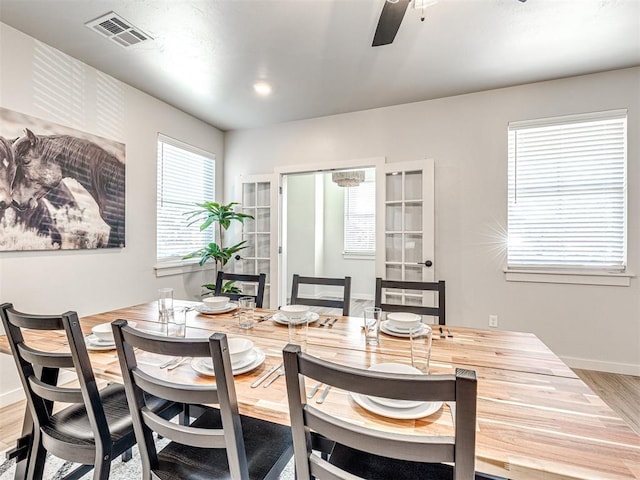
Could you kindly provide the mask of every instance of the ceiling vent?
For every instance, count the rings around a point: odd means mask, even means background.
[[[103,36],[111,40],[124,48],[130,47],[153,39],[139,28],[132,25],[132,24],[113,12],[109,13],[86,23],[85,26],[97,32]]]

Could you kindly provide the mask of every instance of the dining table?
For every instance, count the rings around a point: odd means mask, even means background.
[[[572,371],[560,358],[532,333],[472,328],[453,325],[433,326],[429,374],[452,374],[458,368],[474,370],[477,374],[476,471],[511,479],[640,479],[640,436]],[[235,307],[216,314],[202,313],[201,303],[176,300],[176,306],[188,307],[185,335],[190,338],[206,338],[214,332],[251,339],[260,355],[258,362],[234,376],[240,414],[288,425],[288,401],[284,377],[275,378],[267,388],[266,381],[256,387],[251,385],[271,369],[273,379],[282,360],[282,351],[289,338],[288,327],[280,312],[264,309],[255,309],[256,324],[250,329],[240,329]],[[366,345],[362,318],[314,313],[308,327],[306,352],[329,362],[365,369],[380,363],[411,364],[409,342],[406,336],[382,332],[377,346]],[[387,432],[421,435],[451,435],[453,431],[452,405],[444,405],[429,415],[401,419],[375,408],[367,408],[350,392],[334,388],[330,390],[322,403],[316,403],[321,391],[308,401],[318,408],[353,423]],[[174,325],[159,323],[156,301],[81,317],[81,325],[88,335],[97,324],[123,319],[137,323],[135,328],[172,337]],[[186,359],[175,368],[160,368],[166,359],[143,352],[139,357],[139,366],[158,377],[179,382],[202,384],[216,381],[193,360]],[[111,347],[89,350],[91,364],[97,378],[123,382],[116,352]],[[26,331],[24,336],[29,344],[55,351],[67,351],[66,338],[63,333]],[[30,428],[27,413],[22,437],[13,453],[23,464],[16,477],[23,475]],[[0,337],[0,353],[10,353],[6,337]],[[307,382],[306,389],[310,394],[315,382]]]

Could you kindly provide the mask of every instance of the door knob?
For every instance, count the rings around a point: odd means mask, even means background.
[[[427,260],[424,262],[419,262],[416,264],[420,265],[424,265],[426,267],[430,267],[434,264],[433,263],[431,260]]]

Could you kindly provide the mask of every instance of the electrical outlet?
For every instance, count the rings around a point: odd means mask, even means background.
[[[496,328],[498,327],[498,316],[496,315],[489,315],[489,327]]]

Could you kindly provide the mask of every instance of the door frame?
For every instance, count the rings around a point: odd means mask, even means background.
[[[277,288],[277,292],[278,305],[285,305],[287,296],[286,288],[288,274],[285,267],[286,249],[286,205],[284,201],[286,192],[284,182],[284,177],[291,174],[312,173],[324,173],[339,170],[362,168],[375,168],[376,172],[376,182],[378,177],[378,172],[383,168],[386,163],[386,157],[372,157],[356,159],[338,162],[328,162],[278,166],[273,170],[278,176],[277,187],[279,192],[278,199],[278,212],[277,216],[278,226],[277,239],[279,248],[276,249],[278,256],[277,268],[278,272]],[[376,232],[378,228],[378,215],[376,215]],[[270,288],[274,288],[273,284]]]

